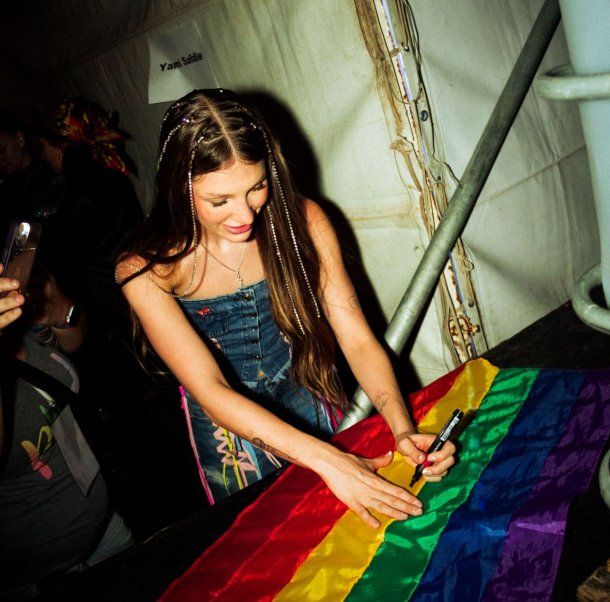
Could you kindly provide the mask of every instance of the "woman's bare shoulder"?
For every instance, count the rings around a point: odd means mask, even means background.
[[[318,221],[324,221],[328,222],[328,218],[326,214],[320,205],[316,202],[308,198],[304,198],[302,202],[303,202],[305,213],[305,217],[308,224],[312,224]]]
[[[120,258],[117,263],[115,270],[115,279],[118,284],[121,284],[132,276],[141,272],[141,276],[148,272],[151,278],[157,279],[167,284],[171,284],[172,277],[176,275],[175,264],[154,264],[149,268],[149,261],[139,255],[129,255]],[[140,276],[136,276],[133,280],[135,280]]]
[[[117,262],[115,269],[115,281],[119,284],[123,283],[129,277],[143,270],[147,265],[147,261],[142,257],[138,255],[127,255],[120,258]]]
[[[336,236],[331,222],[326,213],[319,204],[308,198],[304,199],[305,216],[309,233],[316,247],[334,245]]]

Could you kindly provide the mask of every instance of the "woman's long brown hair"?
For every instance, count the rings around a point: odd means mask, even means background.
[[[160,162],[157,174],[153,209],[141,228],[128,244],[122,257],[141,256],[146,262],[145,267],[122,281],[122,285],[158,265],[174,265],[190,251],[196,239],[191,210],[188,173],[193,151],[192,177],[212,172],[238,160],[248,163],[265,162],[269,186],[269,197],[257,220],[256,237],[269,289],[273,316],[280,330],[288,337],[292,350],[291,378],[316,396],[324,398],[338,407],[343,407],[344,400],[334,366],[336,345],[333,333],[324,315],[318,316],[318,309],[309,291],[297,256],[281,194],[283,193],[298,248],[313,293],[318,296],[320,281],[320,267],[318,255],[309,235],[303,200],[296,190],[277,140],[257,111],[228,90],[198,90],[192,92],[172,105],[165,114],[160,134]],[[284,275],[272,237],[270,217],[273,221],[291,295],[287,291]],[[273,175],[271,161],[275,162],[277,179]],[[294,313],[295,308],[301,321],[300,325]]]

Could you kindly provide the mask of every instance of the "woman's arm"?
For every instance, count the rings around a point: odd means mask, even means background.
[[[212,421],[263,448],[317,472],[340,499],[356,512],[371,526],[378,527],[378,521],[371,516],[366,508],[373,508],[395,518],[404,519],[409,514],[421,513],[421,504],[414,496],[377,476],[373,471],[391,461],[391,455],[371,460],[364,460],[340,451],[329,444],[299,431],[259,405],[238,393],[229,386],[212,354],[188,321],[175,299],[159,290],[146,275],[141,275],[123,286],[124,294],[137,315],[152,346],[180,382],[198,402]],[[131,265],[138,265],[140,261],[127,259],[118,267],[117,276],[120,281],[133,272]]]
[[[321,263],[321,293],[324,310],[348,363],[358,382],[374,406],[387,422],[396,440],[398,450],[416,464],[426,459],[424,453],[434,437],[430,435],[418,434],[409,416],[388,356],[373,334],[362,311],[352,283],[344,267],[340,246],[332,225],[320,207],[311,201],[307,201],[307,216],[311,235],[319,255]],[[448,442],[442,450],[431,456],[430,461],[438,460],[426,476],[430,480],[438,480],[453,463],[454,446]]]

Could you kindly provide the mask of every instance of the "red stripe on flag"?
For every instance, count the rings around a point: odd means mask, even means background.
[[[222,596],[224,600],[236,599],[246,591],[250,599],[264,600],[273,596],[287,584],[298,567],[333,527],[335,523],[345,512],[346,506],[338,500],[314,472],[293,465],[266,491],[238,517],[229,530],[200,556],[183,576],[174,581],[162,597],[161,602],[212,600]],[[333,438],[333,442],[338,448],[369,458],[379,456],[394,448],[394,440],[384,420],[377,415],[344,431]],[[423,389],[410,395],[409,399],[414,420],[419,423],[431,407],[450,390],[465,364]],[[316,500],[315,509],[307,503],[310,497]],[[294,541],[295,533],[299,533],[298,542]],[[281,555],[276,554],[278,549],[283,550]]]
[[[225,601],[238,598],[237,590],[248,593],[249,599],[263,600],[281,590],[289,581],[297,567],[319,543],[345,511],[347,507],[338,500],[314,472],[292,465],[279,479],[239,516],[230,529],[214,544],[204,552],[184,575],[173,583],[161,598],[162,602],[198,600],[213,600],[221,596]],[[365,457],[376,457],[394,448],[394,439],[384,420],[379,415],[364,421],[333,437],[333,442],[342,448]],[[315,508],[311,507],[308,497],[315,499]],[[300,534],[295,542],[295,533]],[[283,554],[276,554],[279,548]]]

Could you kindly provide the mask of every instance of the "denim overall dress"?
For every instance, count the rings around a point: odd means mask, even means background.
[[[295,384],[290,378],[291,350],[288,341],[278,328],[272,316],[267,282],[263,280],[227,295],[199,300],[179,300],[190,321],[214,354],[229,384],[235,389],[302,431],[323,438],[328,438],[337,426],[336,417],[328,402],[317,398],[304,388]],[[186,416],[193,448],[199,464],[199,474],[208,499],[212,503],[241,489],[286,464],[283,460],[213,423],[191,395],[182,388],[182,406]]]

